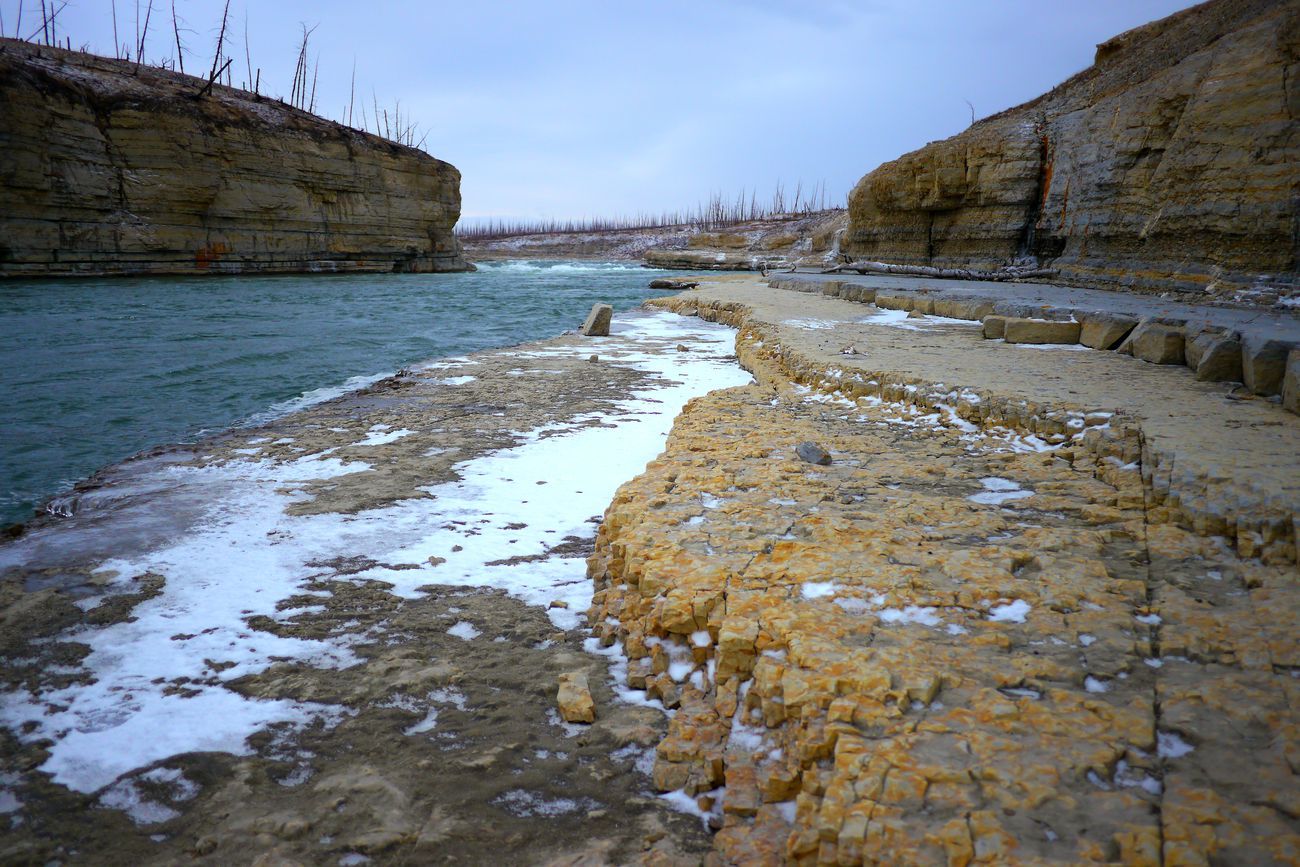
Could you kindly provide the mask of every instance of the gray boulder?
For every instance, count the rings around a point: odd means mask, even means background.
[[[588,337],[609,336],[613,310],[611,305],[603,303],[595,303],[580,330],[581,334]]]

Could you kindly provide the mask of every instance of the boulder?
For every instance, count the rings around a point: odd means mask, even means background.
[[[915,297],[912,293],[890,290],[890,291],[876,291],[875,303],[877,307],[884,309],[911,310],[915,303]]]
[[[594,702],[590,692],[587,675],[581,671],[560,674],[557,698],[557,703],[560,714],[567,723],[594,723],[595,715]]]
[[[1004,338],[1007,343],[1040,344],[1073,344],[1078,342],[1081,329],[1079,322],[1039,319],[1011,318],[1006,320]]]
[[[611,305],[603,303],[595,303],[580,330],[581,334],[588,337],[609,336],[613,310]]]
[[[988,315],[983,318],[983,337],[986,339],[1002,339],[1005,334],[1005,328],[1007,317],[998,315]]]
[[[1111,350],[1117,347],[1138,323],[1137,318],[1121,314],[1101,312],[1089,312],[1084,315],[1081,326],[1080,343],[1091,348],[1101,350]]]
[[[995,303],[989,300],[973,298],[966,298],[962,299],[954,299],[950,302],[949,313],[939,314],[939,301],[934,302],[936,315],[945,315],[953,318],[974,321],[979,321],[994,312]]]
[[[1267,338],[1260,336],[1246,336],[1242,343],[1242,380],[1253,393],[1264,396],[1276,395],[1281,393],[1289,353],[1294,349],[1295,345],[1287,341]]]
[[[1196,379],[1200,381],[1227,382],[1240,382],[1242,378],[1242,354],[1240,334],[1222,328],[1211,328],[1202,330],[1185,341],[1186,365],[1195,371]]]
[[[1300,414],[1300,348],[1292,350],[1289,354],[1283,379],[1282,392],[1282,403],[1283,407],[1293,413]]]
[[[802,461],[817,465],[829,465],[832,461],[831,455],[823,447],[816,443],[812,442],[802,442],[796,448],[796,454]]]
[[[1123,342],[1117,351],[1131,355],[1149,363],[1160,364],[1181,364],[1185,363],[1183,323],[1170,320],[1147,319],[1140,322]]]

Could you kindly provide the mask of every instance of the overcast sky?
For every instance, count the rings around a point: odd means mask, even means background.
[[[358,91],[392,109],[396,101],[429,132],[425,148],[461,169],[465,216],[575,217],[689,209],[719,189],[732,196],[745,187],[768,197],[775,183],[823,183],[840,202],[865,171],[928,142],[954,134],[970,124],[969,100],[979,118],[1032,98],[1090,64],[1098,41],[1190,5],[1182,0],[1091,0],[1050,4],[1037,0],[823,0],[663,0],[635,3],[583,0],[420,2],[389,0],[231,0],[235,85],[245,79],[244,23],[247,16],[252,67],[261,68],[262,92],[288,96],[302,23],[318,25],[310,41],[313,60],[319,55],[318,111],[337,120],[346,108],[354,60]],[[112,0],[70,0],[60,16],[60,35],[100,53],[113,53]],[[190,72],[210,65],[223,0],[175,0]],[[174,57],[170,0],[156,0],[144,59]],[[134,40],[136,0],[116,0],[119,41]],[[19,0],[0,0],[6,36],[15,31]],[[40,22],[40,0],[25,0],[24,37]]]

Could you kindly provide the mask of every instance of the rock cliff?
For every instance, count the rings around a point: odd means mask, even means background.
[[[219,85],[199,98],[205,80],[164,70],[11,40],[0,42],[0,276],[338,271],[417,272],[465,270],[467,266],[452,230],[460,211],[459,171],[422,152],[320,118],[272,99]]]
[[[981,121],[960,134],[905,155],[865,175],[850,196],[850,225],[842,246],[854,257],[913,264],[989,266],[1031,255],[1057,269],[1065,282],[1149,291],[1176,290],[1224,294],[1261,284],[1296,284],[1300,230],[1296,206],[1300,199],[1300,3],[1295,0],[1214,0],[1115,37],[1098,47],[1095,64],[1038,99]]]

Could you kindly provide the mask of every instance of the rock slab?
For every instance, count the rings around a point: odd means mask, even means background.
[[[611,305],[603,303],[595,303],[580,329],[581,334],[588,337],[599,336],[609,336],[613,310]]]
[[[560,675],[557,697],[557,704],[561,715],[567,723],[593,723],[595,718],[594,703],[590,691],[586,672],[577,671]]]

